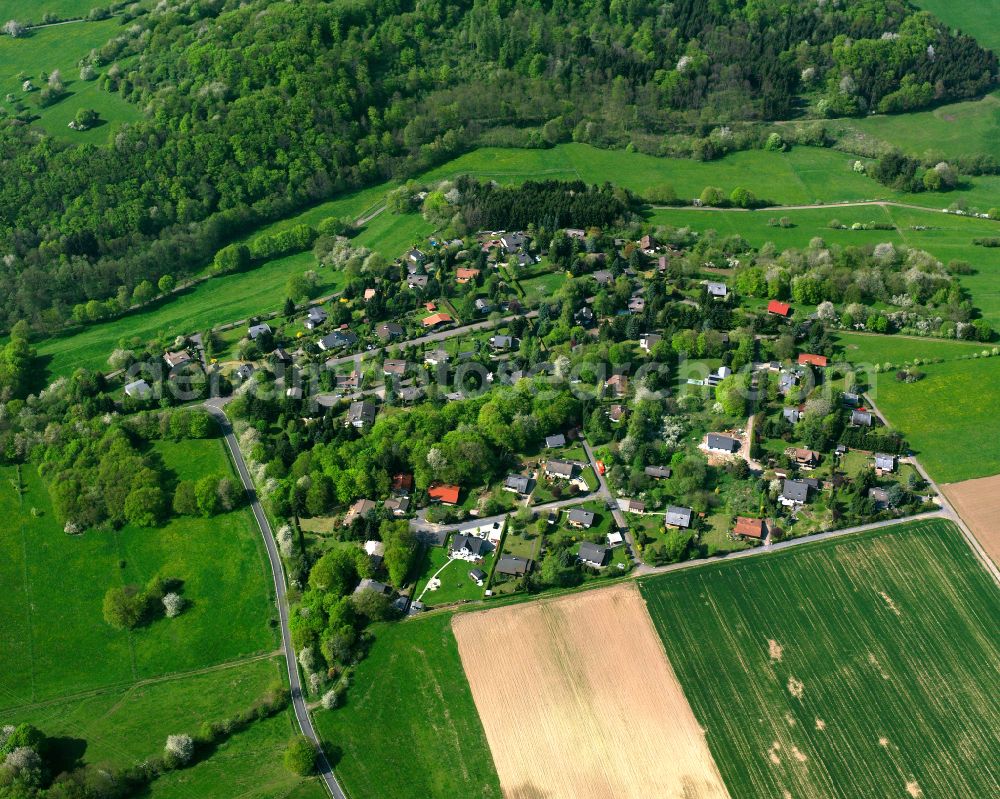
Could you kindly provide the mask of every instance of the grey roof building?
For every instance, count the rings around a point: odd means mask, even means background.
[[[248,328],[248,335],[252,340],[256,340],[260,336],[264,334],[270,334],[272,331],[268,324],[264,323],[253,325]]]
[[[801,417],[801,414],[797,407],[785,407],[782,411],[784,419],[792,424],[797,424]]]
[[[495,568],[495,573],[508,576],[520,576],[531,571],[532,565],[532,560],[505,554],[498,561]]]
[[[873,423],[873,415],[869,412],[858,409],[852,410],[851,423],[853,425],[870,427]]]
[[[728,289],[726,284],[721,282],[708,282],[706,286],[709,296],[725,298],[728,294]]]
[[[896,458],[894,455],[881,453],[876,453],[874,457],[875,464],[875,468],[885,472],[891,472],[895,471],[896,465]]]
[[[145,379],[140,379],[126,385],[124,389],[126,395],[132,398],[139,399],[145,399],[151,396],[153,392],[152,388]]]
[[[318,306],[313,306],[309,308],[304,325],[307,329],[311,330],[321,325],[327,321],[328,316],[325,310]]]
[[[598,568],[603,567],[607,562],[610,552],[607,547],[584,541],[580,545],[578,555],[579,560],[585,564]]]
[[[374,422],[376,415],[376,409],[374,403],[367,401],[356,401],[351,403],[347,416],[347,424],[360,428],[370,425]]]
[[[487,542],[483,539],[477,537],[464,534],[456,534],[452,541],[451,551],[454,556],[463,557],[467,557],[472,556],[478,558],[483,556],[487,551]]]
[[[526,495],[531,493],[534,481],[531,477],[525,475],[515,474],[511,474],[506,477],[504,484],[504,489],[522,495]]]
[[[568,521],[570,525],[583,528],[589,528],[594,524],[595,515],[593,512],[578,508],[573,508],[568,511]]]
[[[656,465],[652,466],[646,466],[644,470],[645,474],[656,479],[664,479],[669,478],[672,472],[670,468],[662,465]]]
[[[550,449],[565,446],[566,442],[565,435],[561,433],[545,437],[545,447]]]
[[[715,433],[709,433],[707,437],[707,446],[709,450],[732,453],[740,449],[741,445],[739,441],[731,437]]]
[[[810,487],[810,483],[804,480],[786,479],[783,484],[781,495],[781,499],[787,503],[796,504],[803,504],[807,501]]]
[[[363,578],[353,593],[358,594],[370,590],[385,595],[391,594],[391,588],[387,585],[378,581],[368,578]]]
[[[665,525],[670,526],[684,528],[690,527],[693,513],[692,509],[679,506],[670,506],[666,509],[665,518]]]
[[[577,464],[569,461],[553,459],[546,462],[545,467],[545,472],[551,476],[567,479],[572,479],[575,475],[578,468]]]

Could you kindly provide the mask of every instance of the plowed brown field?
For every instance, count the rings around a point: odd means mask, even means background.
[[[994,563],[1000,566],[1000,474],[995,476],[968,480],[943,486],[942,489],[950,502],[971,530]]]
[[[507,799],[724,799],[729,796],[700,728],[684,695],[636,586],[623,585],[553,600],[457,615],[452,622],[461,657]]]

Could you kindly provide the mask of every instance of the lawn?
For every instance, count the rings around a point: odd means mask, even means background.
[[[102,144],[108,141],[113,131],[123,122],[133,122],[142,118],[138,108],[122,99],[120,95],[100,90],[96,81],[82,81],[79,77],[79,60],[93,49],[99,48],[120,32],[120,19],[109,19],[104,21],[58,25],[34,30],[24,37],[15,39],[5,36],[0,39],[0,98],[10,93],[41,117],[36,123],[54,136],[76,143]],[[43,71],[51,74],[55,69],[61,72],[66,94],[56,103],[44,109],[37,106],[38,89],[43,85],[38,75]],[[100,112],[103,123],[85,132],[75,132],[66,127],[80,108],[92,108]],[[24,93],[18,77],[21,72],[36,85],[36,92]],[[11,13],[1,13],[3,20],[11,18]],[[4,107],[11,111],[12,106],[4,103]],[[77,3],[65,3],[67,7]]]
[[[914,0],[914,5],[933,14],[948,25],[976,38],[979,43],[995,51],[1000,51],[1000,6],[993,0],[986,2],[973,2],[973,0]]]
[[[63,19],[78,17],[85,17],[95,5],[93,0],[0,0],[0,17],[5,20],[16,19],[24,23],[41,23],[42,17],[49,12]]]
[[[982,350],[984,345],[965,341],[924,339],[843,331],[834,334],[840,349],[840,358],[854,364],[883,364],[887,362],[898,365],[918,359],[923,361],[941,359],[946,361],[956,359]]]
[[[999,591],[951,523],[936,519],[756,558],[715,564],[644,581],[641,586],[651,614],[732,797],[852,798],[864,796],[944,796],[966,799],[995,795],[1000,708],[995,689],[1000,646],[993,625],[1000,612]]]
[[[422,601],[429,607],[454,603],[469,600],[482,599],[484,587],[476,584],[468,575],[473,568],[479,568],[488,575],[492,564],[494,553],[487,554],[481,563],[473,563],[463,560],[450,558],[450,540],[444,547],[423,547],[418,565],[415,571],[419,574],[413,595],[417,599],[423,592]],[[441,583],[437,590],[428,590],[423,593],[428,582],[436,573]]]
[[[376,639],[367,657],[357,666],[343,707],[333,711],[318,711],[314,721],[321,737],[341,756],[335,760],[335,771],[351,799],[474,799],[500,799],[499,782],[451,631],[451,614],[436,614],[375,628]]]
[[[211,665],[274,649],[278,639],[266,623],[274,614],[271,583],[264,564],[259,533],[249,512],[242,510],[210,519],[177,519],[156,530],[124,528],[116,533],[89,532],[76,538],[64,534],[52,511],[47,490],[31,465],[20,470],[26,491],[18,496],[15,468],[0,469],[0,509],[9,522],[0,538],[0,581],[10,589],[0,619],[0,708],[26,704]],[[175,620],[160,619],[127,633],[114,630],[103,621],[101,606],[105,590],[120,583],[144,583],[156,573],[183,581],[182,592],[190,606]],[[221,442],[213,440],[156,445],[167,466],[180,477],[230,470]]]
[[[890,375],[881,375],[872,396],[877,406],[892,425],[904,434],[923,465],[936,482],[948,483],[1000,473],[1000,450],[994,440],[984,440],[983,432],[996,429],[996,408],[1000,401],[1000,357],[952,361],[920,367],[926,376],[917,383],[899,383]]]

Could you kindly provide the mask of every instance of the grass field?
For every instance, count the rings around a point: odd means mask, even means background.
[[[208,519],[178,519],[157,530],[124,529],[116,533],[90,532],[76,538],[65,535],[53,514],[47,490],[30,465],[21,469],[26,492],[18,496],[14,468],[0,469],[0,508],[9,523],[0,536],[0,581],[10,589],[0,619],[0,708],[39,702],[66,695],[204,667],[273,649],[278,641],[266,623],[272,614],[270,581],[266,576],[259,534],[247,510]],[[143,583],[156,573],[183,580],[182,593],[191,604],[179,618],[163,619],[127,633],[114,630],[103,621],[101,605],[106,589],[120,583]],[[167,466],[182,477],[230,470],[219,440],[156,445]],[[42,515],[31,516],[32,507]]]
[[[1000,592],[950,522],[932,520],[739,562],[723,563],[648,580],[641,584],[652,617],[732,795],[740,797],[936,797],[975,799],[996,794],[1000,707],[995,689],[1000,646],[995,635],[995,620],[1000,614]]]
[[[93,0],[0,0],[0,18],[5,20],[16,19],[22,22],[40,23],[45,13],[52,13],[61,18],[84,17],[89,13],[90,9],[95,7]]]
[[[493,763],[462,667],[451,627],[451,614],[437,614],[375,629],[376,639],[368,656],[358,665],[344,707],[331,711],[318,711],[314,720],[321,738],[341,754],[335,765],[336,772],[351,799],[454,799],[500,799],[500,787]]]
[[[940,106],[932,110],[896,115],[879,115],[831,123],[833,127],[856,131],[864,136],[883,141],[917,157],[922,157],[927,153],[934,153],[943,160],[956,157],[985,153],[1000,158],[1000,138],[996,135],[1000,124],[1000,97],[995,92],[983,98]]]
[[[973,2],[973,0],[914,0],[914,5],[933,14],[948,25],[976,38],[979,43],[995,51],[1000,53],[1000,4],[995,0],[986,0],[982,2]]]
[[[99,48],[120,32],[120,21],[114,18],[102,21],[57,25],[33,30],[26,37],[15,39],[5,36],[0,39],[0,98],[10,92],[41,116],[36,123],[53,135],[77,143],[105,143],[119,124],[138,120],[141,116],[139,110],[116,94],[100,90],[96,81],[79,80],[79,60],[95,48]],[[38,89],[43,85],[39,78],[41,71],[50,73],[59,69],[67,94],[52,106],[42,109],[36,105],[37,91],[25,94],[17,77],[23,71]],[[67,126],[81,107],[99,110],[103,123],[85,132],[73,132]],[[9,19],[12,15],[0,13],[0,19]]]
[[[949,361],[920,367],[927,374],[921,381],[909,384],[897,382],[891,375],[881,375],[872,399],[890,423],[904,434],[932,478],[939,482],[956,482],[1000,473],[1000,450],[993,439],[983,439],[983,432],[996,429],[996,408],[1000,401],[1000,358]]]
[[[982,343],[954,340],[943,340],[901,337],[897,335],[882,335],[843,331],[835,333],[835,337],[840,348],[840,358],[855,364],[883,364],[887,362],[897,365],[917,359],[923,360],[932,359],[954,360],[981,351],[983,347]]]

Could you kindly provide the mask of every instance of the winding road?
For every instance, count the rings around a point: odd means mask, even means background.
[[[320,744],[319,738],[313,726],[303,692],[294,649],[291,639],[288,617],[288,606],[284,573],[271,526],[259,502],[248,468],[240,450],[231,424],[224,410],[226,398],[215,398],[206,402],[205,407],[218,422],[231,456],[249,499],[250,505],[261,532],[268,556],[274,584],[276,601],[293,707],[298,724],[303,734],[316,745],[318,754],[318,772],[333,799],[347,799]]]

